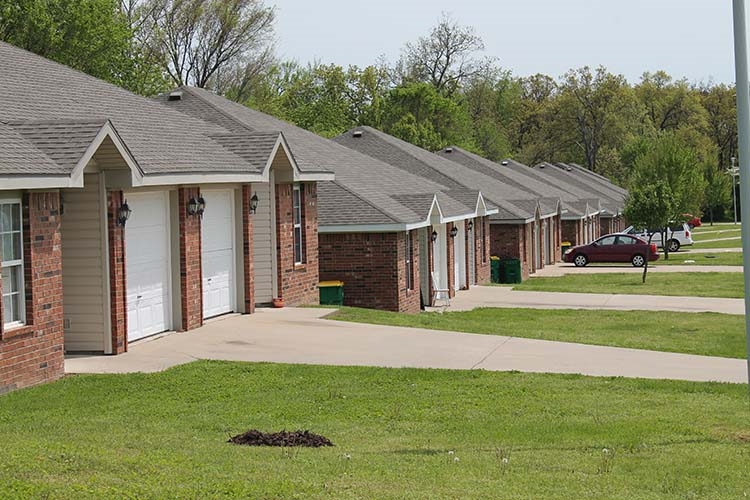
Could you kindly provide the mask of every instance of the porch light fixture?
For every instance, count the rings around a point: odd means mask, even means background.
[[[250,200],[249,211],[251,214],[255,214],[258,206],[259,200],[257,193],[254,193]]]
[[[431,234],[431,240],[433,243],[437,240],[438,234],[436,231],[433,231]]]
[[[450,234],[451,238],[455,238],[458,233],[458,228],[455,226],[453,226],[450,232]]]
[[[117,214],[117,221],[120,226],[124,227],[132,212],[128,204],[126,199],[119,208]]]
[[[467,226],[468,230],[468,231],[472,231],[473,227],[473,221],[469,221]]]
[[[187,205],[187,214],[193,216],[197,215],[201,218],[205,210],[205,206],[206,204],[204,199],[201,195],[196,199],[195,197],[191,197]]]

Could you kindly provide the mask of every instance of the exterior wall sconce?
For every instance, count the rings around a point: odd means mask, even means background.
[[[132,211],[129,207],[126,199],[118,209],[117,214],[117,222],[120,226],[125,227],[127,221],[131,215]]]
[[[257,193],[254,193],[250,200],[249,210],[250,214],[255,214],[258,206],[259,200]]]
[[[195,197],[191,197],[187,205],[187,214],[193,216],[197,215],[201,218],[204,213],[206,204],[204,199],[201,195],[196,199]]]
[[[473,227],[473,221],[469,221],[467,226],[468,230],[468,231],[472,231]]]
[[[433,243],[437,240],[438,234],[436,231],[433,231],[431,234],[431,240]]]
[[[455,238],[458,233],[458,228],[455,226],[453,226],[450,232],[450,234],[451,238]]]

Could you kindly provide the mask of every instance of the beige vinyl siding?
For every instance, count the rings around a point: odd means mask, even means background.
[[[84,188],[66,190],[62,191],[64,211],[61,223],[63,263],[63,293],[65,344],[66,351],[105,351],[105,339],[106,321],[104,269],[104,239],[102,221],[104,214],[99,188],[99,174],[85,174],[84,179]]]
[[[256,304],[270,303],[275,295],[275,237],[273,230],[275,223],[275,214],[272,214],[271,209],[274,198],[271,192],[272,183],[253,184],[253,191],[258,194],[259,201],[253,222],[254,266],[255,292],[255,300]]]

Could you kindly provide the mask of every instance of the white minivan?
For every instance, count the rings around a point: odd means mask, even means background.
[[[667,249],[671,252],[677,252],[682,246],[694,244],[691,235],[691,230],[687,223],[676,223],[667,228],[666,235],[666,239],[668,243]],[[636,230],[634,226],[630,226],[621,232],[638,236],[647,241],[650,233],[654,232],[651,242],[656,244],[659,247],[663,247],[661,239],[661,232],[658,230]]]

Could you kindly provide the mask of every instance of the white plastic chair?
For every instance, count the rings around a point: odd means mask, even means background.
[[[437,302],[442,299],[445,303],[445,306],[450,306],[450,297],[448,288],[439,288],[437,276],[435,272],[432,272],[431,274],[433,290],[432,299],[432,305],[437,307]]]

